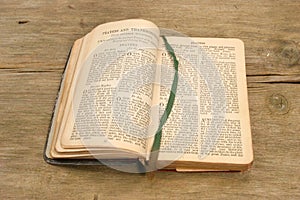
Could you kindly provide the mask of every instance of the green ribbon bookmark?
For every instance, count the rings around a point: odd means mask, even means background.
[[[155,136],[153,144],[151,149],[151,153],[149,163],[151,169],[156,169],[156,164],[158,157],[159,150],[161,145],[162,129],[168,118],[170,114],[173,107],[174,102],[177,89],[178,81],[178,67],[179,63],[174,52],[174,50],[168,42],[165,36],[162,36],[163,39],[167,50],[169,55],[172,57],[173,61],[173,66],[175,70],[175,72],[169,97],[167,104],[167,105],[162,116],[160,120],[159,126],[155,134]]]

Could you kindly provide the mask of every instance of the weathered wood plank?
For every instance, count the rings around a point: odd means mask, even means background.
[[[298,0],[260,1],[256,0],[252,1],[233,0],[225,1],[156,1],[152,0],[142,1],[77,1],[58,0],[54,1],[26,1],[15,0],[2,2],[0,8],[0,170],[0,198],[47,199],[135,199],[139,198],[152,199],[162,198],[181,199],[192,199],[196,198],[207,199],[216,198],[235,199],[248,199],[258,197],[264,199],[300,199],[299,179],[300,122],[300,60],[299,56],[300,46],[300,12],[300,4]],[[68,51],[75,39],[83,36],[98,24],[127,18],[144,18],[152,21],[160,27],[172,29],[190,36],[211,37],[232,37],[242,39],[245,43],[249,100],[255,159],[253,168],[249,172],[241,173],[198,173],[186,174],[167,172],[157,172],[152,180],[143,175],[127,174],[103,167],[59,167],[46,164],[42,159],[43,149],[54,103]]]

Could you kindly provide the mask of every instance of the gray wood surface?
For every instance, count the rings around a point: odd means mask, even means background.
[[[300,153],[300,5],[300,0],[261,0],[245,1],[239,0],[161,1],[148,0],[144,1],[100,1],[92,0],[82,1],[78,0],[70,1],[62,0],[40,1],[3,0],[0,4],[0,152],[0,199],[254,199],[300,199]],[[43,149],[54,104],[65,62],[70,48],[75,39],[83,36],[99,24],[128,18],[144,18],[152,21],[160,27],[175,30],[190,36],[209,37],[232,37],[241,39],[245,42],[248,89],[255,160],[251,170],[243,173],[188,173],[158,172],[152,177],[141,175],[124,173],[104,167],[60,167],[47,164],[43,161]]]

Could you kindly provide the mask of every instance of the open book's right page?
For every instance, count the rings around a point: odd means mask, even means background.
[[[170,115],[163,129],[159,160],[171,161],[169,160],[200,162],[243,164],[248,164],[252,162],[253,156],[248,104],[246,78],[245,66],[244,45],[242,41],[237,39],[201,38],[175,37],[167,37],[168,41],[174,50],[179,62],[179,71],[178,86],[176,92],[175,102]],[[161,117],[167,103],[175,71],[173,65],[173,61],[165,50],[163,40],[160,40],[160,50],[158,54],[158,60],[159,68],[157,72],[160,79],[160,87],[158,107]]]

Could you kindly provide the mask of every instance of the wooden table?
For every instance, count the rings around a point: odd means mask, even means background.
[[[0,199],[168,199],[208,199],[212,198],[223,199],[300,199],[300,35],[300,0],[260,0],[244,1],[240,0],[208,1],[173,1],[169,0],[161,1],[148,0],[142,1],[111,1],[81,0],[29,1],[14,0],[1,2],[0,9],[0,161]],[[144,18],[152,21],[160,27],[175,30],[190,36],[209,37],[232,37],[241,39],[245,42],[248,89],[255,159],[253,167],[250,171],[242,173],[190,173],[158,172],[152,179],[147,176],[120,172],[106,167],[60,167],[47,164],[43,161],[43,150],[55,100],[68,52],[75,39],[83,36],[99,24],[128,18]]]

